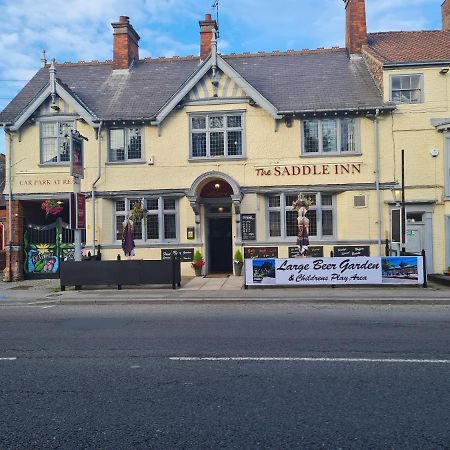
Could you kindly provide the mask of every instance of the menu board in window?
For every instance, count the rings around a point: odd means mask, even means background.
[[[242,236],[242,240],[246,241],[251,240],[256,240],[256,214],[241,214],[241,222]]]

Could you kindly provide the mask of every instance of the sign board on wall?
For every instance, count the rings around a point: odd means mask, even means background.
[[[179,256],[181,262],[189,262],[193,261],[194,249],[192,248],[181,248],[179,249],[161,249],[161,260],[170,260],[172,255]]]
[[[333,248],[333,252],[335,257],[351,257],[370,256],[370,247],[368,246],[334,246]]]
[[[244,259],[263,258],[277,258],[278,256],[278,247],[244,247]]]
[[[308,249],[308,257],[323,257],[323,246],[309,246]],[[289,258],[296,258],[300,257],[300,253],[298,245],[294,247],[290,247],[288,248],[288,252]]]
[[[241,219],[242,239],[243,241],[256,240],[256,214],[241,214]]]
[[[384,284],[417,285],[424,283],[423,258],[415,256],[406,256],[402,257],[365,257],[343,258],[317,258],[283,259],[270,258],[245,260],[245,282],[246,286],[283,285],[351,285]]]

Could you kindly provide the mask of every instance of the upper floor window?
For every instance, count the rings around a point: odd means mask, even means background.
[[[292,207],[293,202],[297,200],[297,194],[289,194],[282,193],[278,194],[269,195],[267,199],[268,223],[269,238],[279,238],[284,239],[297,236],[298,229],[297,224],[298,213]],[[306,194],[303,196],[310,201],[311,205],[308,209],[307,216],[309,220],[309,236],[321,238],[332,237],[334,234],[335,212],[333,195],[328,193],[316,193],[314,194]]]
[[[243,154],[243,114],[204,114],[190,116],[191,152],[191,158],[226,158],[241,157]]]
[[[113,128],[109,129],[109,161],[113,162],[123,161],[142,160],[142,129],[139,127],[125,127],[121,128]]]
[[[392,75],[390,79],[391,85],[390,100],[397,103],[418,103],[422,102],[422,93],[423,89],[422,76],[421,74],[417,74],[413,75]]]
[[[177,202],[176,198],[170,197],[157,197],[135,198],[126,198],[120,199],[115,202],[115,234],[116,240],[121,240],[123,232],[123,223],[125,219],[129,214],[135,203],[141,204],[146,212],[146,219],[133,223],[133,235],[134,239],[138,240],[158,242],[173,241],[178,239],[177,224]]]
[[[42,121],[40,124],[41,158],[41,163],[44,164],[58,163],[62,164],[70,162],[70,134],[74,127],[74,121]]]
[[[302,129],[303,135],[302,144],[302,154],[329,154],[331,153],[346,154],[359,152],[357,133],[357,120],[353,118],[344,118],[340,119],[306,120],[302,122],[303,126]]]

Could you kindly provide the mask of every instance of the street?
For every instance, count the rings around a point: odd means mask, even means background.
[[[103,449],[271,448],[340,449],[450,449],[450,306],[366,305],[343,305],[267,304],[242,302],[229,304],[82,305],[24,305],[0,307],[0,449],[96,448]]]

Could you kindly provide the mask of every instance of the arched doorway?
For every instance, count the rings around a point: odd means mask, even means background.
[[[196,236],[203,237],[200,243],[204,244],[204,251],[206,259],[206,274],[232,274],[233,263],[232,258],[233,238],[237,244],[240,240],[240,207],[242,196],[239,186],[233,178],[220,172],[212,171],[203,174],[196,179],[187,193],[187,197],[195,214]],[[235,222],[233,227],[233,218]]]

